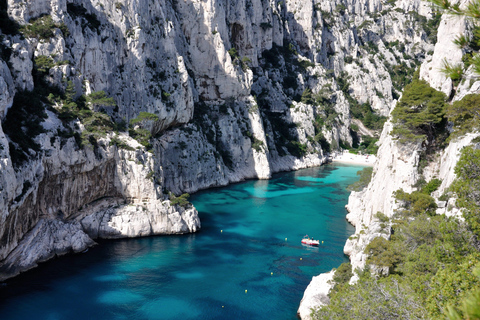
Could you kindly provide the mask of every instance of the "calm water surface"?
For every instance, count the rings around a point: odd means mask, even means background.
[[[0,285],[0,319],[274,319],[296,319],[296,311],[305,289],[312,277],[348,261],[343,254],[343,245],[354,230],[345,220],[345,205],[349,194],[345,188],[357,179],[358,166],[327,165],[322,167],[278,174],[268,181],[251,181],[197,193],[190,198],[200,212],[202,229],[198,234],[109,241],[104,241],[84,254],[63,257],[43,264],[37,269]],[[300,240],[305,233],[325,242],[317,248],[301,246]]]

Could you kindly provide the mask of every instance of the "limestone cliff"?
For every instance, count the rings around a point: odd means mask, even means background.
[[[355,236],[351,237],[346,243],[344,251],[350,257],[353,267],[362,269],[365,265],[365,255],[363,251],[370,241],[380,235],[389,238],[389,231],[381,228],[380,223],[374,216],[378,211],[391,218],[397,208],[393,192],[399,189],[409,192],[415,190],[415,184],[421,176],[428,181],[434,178],[442,179],[442,184],[434,195],[438,198],[449,186],[455,178],[453,169],[460,156],[460,152],[463,147],[470,144],[477,134],[472,133],[455,139],[429,163],[427,167],[420,170],[420,156],[425,147],[419,144],[406,144],[393,139],[390,133],[392,126],[388,122],[384,128],[377,160],[374,169],[372,179],[368,186],[361,192],[352,192],[347,207],[349,211],[347,218],[356,228]],[[461,50],[453,43],[453,39],[460,34],[464,33],[467,27],[465,18],[444,15],[440,24],[438,33],[439,41],[436,45],[432,57],[428,57],[421,67],[420,72],[420,77],[428,81],[432,87],[442,91],[448,96],[453,96],[452,101],[458,100],[469,93],[479,93],[478,86],[480,82],[471,81],[467,84],[458,86],[455,92],[451,79],[446,77],[440,70],[446,58],[453,64],[458,63],[461,58]],[[440,206],[439,213],[445,213],[447,204],[438,201]],[[465,78],[470,79],[469,72]]]
[[[0,96],[0,263],[4,278],[68,250],[81,251],[97,237],[143,236],[151,234],[193,232],[200,226],[195,210],[169,206],[169,191],[176,195],[251,178],[268,178],[275,172],[319,165],[325,161],[328,151],[359,144],[362,138],[357,125],[352,126],[352,117],[368,117],[371,125],[382,115],[388,115],[403,86],[435,41],[435,30],[425,22],[434,16],[429,7],[416,0],[384,3],[379,1],[215,0],[158,1],[66,0],[9,0],[0,4],[2,15],[11,19],[1,27]],[[127,129],[121,126],[146,114],[153,117]],[[152,138],[137,144],[139,132]]]
[[[376,216],[376,212],[381,212],[389,218],[393,216],[399,204],[395,200],[394,192],[400,188],[409,193],[417,189],[415,185],[420,178],[429,181],[434,178],[440,179],[442,183],[438,189],[432,194],[438,205],[437,214],[460,215],[459,210],[454,208],[453,203],[437,200],[447,189],[455,178],[454,167],[459,159],[462,148],[472,143],[473,138],[479,137],[479,133],[470,133],[454,139],[442,150],[433,157],[426,167],[420,163],[421,157],[425,155],[425,146],[419,143],[405,143],[394,139],[390,133],[393,125],[388,121],[384,127],[380,140],[380,145],[371,180],[367,187],[360,192],[352,192],[349,198],[347,208],[349,212],[347,218],[355,227],[355,234],[348,239],[343,250],[349,257],[353,270],[365,268],[367,256],[364,252],[368,244],[375,238],[380,236],[389,239],[391,230],[390,226]],[[475,77],[471,68],[466,73],[462,82],[456,85],[441,71],[446,60],[453,65],[461,63],[463,52],[452,42],[458,35],[463,34],[469,29],[468,21],[461,17],[444,14],[438,28],[438,41],[433,51],[427,56],[420,69],[420,78],[426,80],[432,87],[442,91],[453,101],[461,100],[466,94],[479,93],[480,82]],[[315,291],[322,291],[321,299],[329,291],[333,284],[328,279],[327,274],[323,274],[317,279],[313,279],[307,290],[299,310],[302,319],[311,319],[310,315],[307,311],[324,305],[329,301],[316,299]],[[374,269],[375,272],[388,272],[388,270]],[[358,279],[355,274],[351,280],[352,284]],[[310,286],[323,288],[310,288]]]

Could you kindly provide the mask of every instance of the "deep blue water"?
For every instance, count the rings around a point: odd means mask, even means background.
[[[345,221],[347,196],[346,186],[357,180],[358,166],[328,165],[322,167],[278,174],[268,181],[251,181],[197,193],[190,199],[199,210],[203,229],[196,234],[110,241],[104,241],[84,254],[62,257],[46,263],[35,269],[0,286],[0,319],[269,319],[296,319],[296,311],[305,289],[312,277],[339,265],[347,260],[343,254],[343,245],[354,229]],[[305,233],[325,242],[317,248],[302,246],[300,241]]]

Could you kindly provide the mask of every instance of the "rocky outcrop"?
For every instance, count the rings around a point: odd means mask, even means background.
[[[64,223],[58,220],[40,219],[35,225],[33,229],[24,236],[19,245],[4,259],[0,273],[1,280],[11,277],[34,267],[39,263],[60,255],[72,252],[78,253],[83,251],[96,243],[82,230],[81,225],[77,222]]]
[[[312,278],[312,280],[306,290],[305,290],[303,298],[300,303],[300,306],[297,312],[298,316],[302,319],[311,319],[311,315],[312,311],[328,304],[330,300],[328,296],[329,291],[333,286],[333,278],[335,271],[330,271],[330,272],[321,274]]]
[[[425,168],[423,173],[425,177],[426,181],[428,181],[434,178],[440,179],[442,182],[438,189],[431,194],[437,201],[438,208],[436,212],[439,214],[444,214],[448,216],[454,216],[461,217],[461,210],[455,206],[455,198],[450,198],[446,201],[438,200],[448,189],[456,177],[455,171],[454,169],[460,157],[462,149],[466,146],[472,145],[474,139],[480,136],[478,132],[469,133],[464,136],[459,137],[455,139],[443,150],[437,155],[437,161],[433,161]],[[476,92],[480,94],[480,90]]]
[[[22,176],[17,173],[16,179],[24,179],[22,188],[11,194],[12,198],[8,199],[8,211],[2,215],[4,221],[0,230],[1,247],[0,256],[3,261],[0,271],[0,279],[4,279],[35,266],[39,262],[44,261],[56,255],[82,251],[94,244],[93,238],[113,238],[145,236],[163,234],[177,234],[195,232],[200,228],[200,222],[196,210],[192,207],[187,209],[176,206],[171,206],[156,180],[152,155],[142,150],[130,151],[119,149],[115,146],[108,146],[111,137],[100,141],[98,146],[89,148],[79,149],[73,137],[62,143],[60,138],[52,139],[45,133],[42,141],[47,155],[36,161],[31,161],[27,167],[22,168]],[[138,143],[125,136],[119,136],[127,143],[135,147]]]
[[[448,96],[451,95],[453,88],[452,80],[446,76],[442,70],[445,69],[446,63],[452,66],[462,64],[463,51],[453,42],[460,34],[464,34],[467,30],[467,25],[465,17],[455,16],[445,14],[442,17],[438,30],[439,37],[433,53],[420,68],[420,77],[428,82],[434,88],[443,92]]]

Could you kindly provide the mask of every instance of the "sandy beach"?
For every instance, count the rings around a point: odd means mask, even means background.
[[[357,164],[369,166],[373,166],[376,160],[376,156],[374,155],[358,155],[350,153],[346,151],[342,153],[333,154],[331,157],[332,162],[339,162],[353,164]]]

